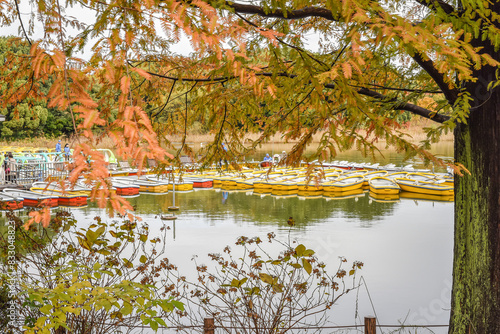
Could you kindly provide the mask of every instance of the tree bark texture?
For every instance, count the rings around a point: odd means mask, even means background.
[[[452,308],[449,333],[481,333],[495,334],[500,333],[500,200],[499,192],[500,178],[499,170],[500,158],[500,90],[487,91],[487,84],[495,79],[495,69],[485,68],[478,75],[478,81],[465,87],[472,97],[470,117],[467,124],[459,124],[455,131],[455,155],[456,161],[463,164],[471,174],[466,174],[462,177],[455,176],[455,234],[453,276]]]

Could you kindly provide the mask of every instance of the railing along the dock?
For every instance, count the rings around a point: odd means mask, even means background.
[[[5,165],[2,181],[2,183],[10,183],[22,185],[27,185],[37,181],[54,180],[60,180],[66,178],[69,173],[67,166],[64,162],[47,162],[37,161],[20,163],[7,161]]]

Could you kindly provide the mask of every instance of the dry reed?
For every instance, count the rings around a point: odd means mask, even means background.
[[[0,141],[0,146],[7,147],[27,147],[50,148],[54,148],[59,138],[34,138],[8,142]],[[409,136],[407,139],[414,143],[418,143],[426,138],[423,128],[433,126],[433,122],[428,120],[413,120],[407,128],[402,129],[402,132]],[[186,140],[187,143],[194,144],[207,143],[214,140],[214,134],[207,133],[209,134],[188,134]],[[114,149],[114,144],[110,137],[102,137],[97,144],[95,148],[105,148]],[[75,137],[70,139],[64,137],[65,138],[61,138],[63,147],[68,142],[72,147],[79,142]],[[269,143],[283,143],[282,134],[278,133],[270,138]],[[255,133],[245,135],[245,141],[256,141],[261,135],[257,133]],[[174,143],[178,143],[182,141],[182,136],[177,135],[175,136],[168,136],[167,139]],[[449,133],[442,136],[440,141],[453,141],[453,133]],[[322,133],[318,133],[313,136],[313,143],[319,142],[322,136]],[[384,144],[385,140],[379,140],[379,144]],[[293,143],[296,141],[289,141],[289,143]],[[86,140],[83,138],[82,142]]]

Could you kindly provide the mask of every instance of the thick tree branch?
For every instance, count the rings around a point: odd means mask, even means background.
[[[438,71],[431,60],[424,60],[421,53],[415,52],[414,51],[412,56],[411,54],[414,50],[410,50],[409,54],[419,65],[421,67],[431,76],[443,93],[451,106],[453,106],[458,98],[459,92],[456,88],[450,88],[448,84],[444,80],[444,75]]]
[[[374,91],[367,88],[362,88],[357,91],[359,94],[371,97],[381,101],[390,102],[394,104],[392,109],[398,110],[402,110],[407,111],[412,113],[434,121],[440,123],[442,123],[450,119],[450,117],[445,115],[440,114],[419,106],[410,103],[399,101],[394,98],[390,98],[384,95]],[[329,89],[328,85],[326,85]]]
[[[280,9],[275,9],[269,12],[265,10],[261,7],[256,5],[245,4],[235,3],[230,1],[226,1],[225,5],[231,8],[236,12],[243,14],[254,14],[258,15],[262,17],[267,17],[287,19],[298,19],[310,17],[321,17],[332,21],[340,19],[338,17],[334,17],[332,12],[326,8],[314,7],[305,7],[298,10],[284,11]]]
[[[321,17],[333,21],[337,21],[339,18],[334,17],[331,11],[325,8],[313,7],[306,7],[302,9],[286,12],[280,9],[276,9],[270,12],[267,12],[259,6],[246,4],[242,4],[226,1],[226,5],[233,9],[236,13],[243,14],[255,14],[264,17],[271,17],[287,19],[296,19],[310,17]],[[449,88],[448,84],[444,81],[444,76],[436,68],[431,60],[424,60],[421,54],[415,51],[416,50],[409,50],[410,55],[413,51],[414,55],[412,57],[435,81],[438,86],[442,91],[449,103],[453,106],[458,96],[458,90],[453,88]],[[455,12],[454,7],[446,3],[442,0],[415,0],[418,2],[429,7],[439,6],[448,14]]]
[[[415,89],[400,88],[384,86],[373,84],[368,84],[368,86],[372,87],[373,90],[387,90],[398,91],[415,93],[436,94],[442,94],[443,92],[439,90],[433,90]],[[361,87],[356,85],[352,85],[350,86],[354,87],[363,88]]]
[[[449,15],[456,12],[455,8],[451,5],[441,0],[414,0],[418,3],[434,11],[437,11],[437,9],[441,8],[445,13]]]

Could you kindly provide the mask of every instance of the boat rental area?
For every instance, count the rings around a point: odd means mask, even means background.
[[[118,162],[112,151],[107,149],[100,149],[109,165],[109,179],[113,191],[122,196],[137,196],[141,193],[163,194],[173,191],[189,192],[198,189],[221,189],[225,191],[252,191],[257,194],[277,196],[290,196],[339,198],[358,195],[368,191],[371,198],[383,201],[390,201],[402,198],[425,199],[437,201],[453,201],[454,196],[453,173],[432,173],[428,170],[416,169],[410,165],[399,167],[393,164],[385,165],[339,161],[291,168],[272,164],[252,163],[241,165],[239,171],[230,165],[225,166],[215,165],[210,168],[202,170],[188,164],[181,169],[170,168],[158,174],[154,162],[149,162],[149,168],[140,171],[130,167],[128,162]],[[70,160],[58,152],[50,152],[46,149],[4,148],[12,153],[12,157],[3,154],[0,159],[3,167],[0,172],[2,187],[0,194],[1,210],[16,210],[24,207],[57,206],[86,206],[92,188],[80,181],[70,185],[66,180],[70,172]]]

